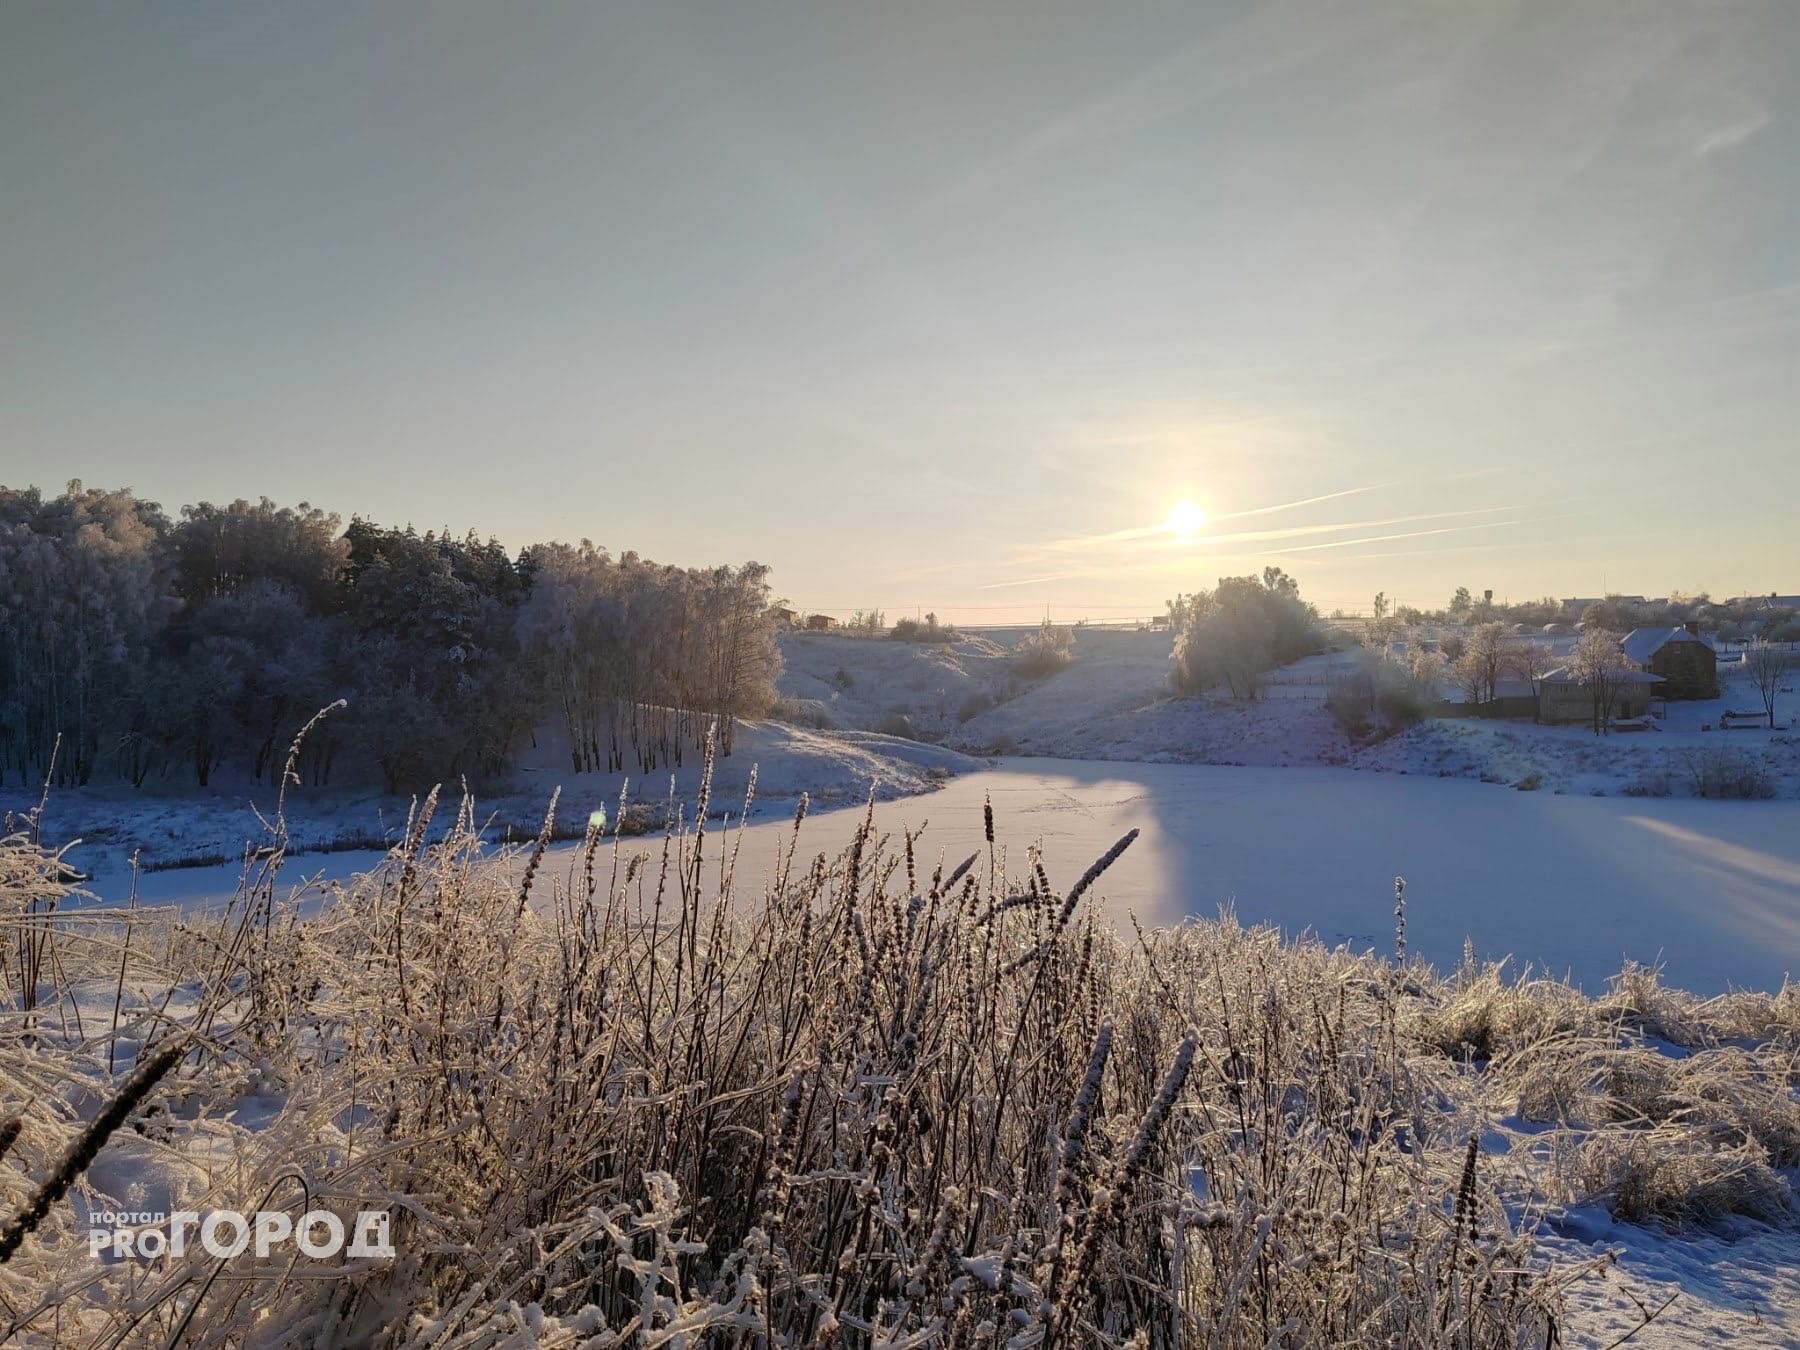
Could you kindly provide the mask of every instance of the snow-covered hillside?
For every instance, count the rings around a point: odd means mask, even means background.
[[[793,636],[783,642],[788,667],[779,685],[791,701],[786,716],[809,715],[823,725],[876,728],[924,738],[973,755],[1017,755],[1162,763],[1347,766],[1373,771],[1467,779],[1552,792],[1646,796],[1696,795],[1708,762],[1722,755],[1762,777],[1777,797],[1800,798],[1800,731],[1759,728],[1717,731],[1721,711],[1756,706],[1755,695],[1728,677],[1719,700],[1673,703],[1650,732],[1597,736],[1585,727],[1537,725],[1527,720],[1430,719],[1375,744],[1355,744],[1328,712],[1325,701],[1330,674],[1357,659],[1353,649],[1311,657],[1271,673],[1263,699],[1240,702],[1218,692],[1195,698],[1175,697],[1168,684],[1171,638],[1164,632],[1076,629],[1071,664],[1046,678],[1024,679],[1014,672],[1007,646],[1023,633],[987,633],[944,645],[918,645],[877,638]]]
[[[941,738],[983,709],[1018,692],[1023,687],[1013,674],[1009,640],[1019,635],[963,636],[951,643],[912,643],[883,638],[797,632],[784,635],[781,645],[784,669],[777,685],[785,701],[784,714],[826,728],[905,730],[909,734]]]

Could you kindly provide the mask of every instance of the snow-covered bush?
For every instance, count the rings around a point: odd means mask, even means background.
[[[1178,597],[1169,604],[1171,627],[1175,630],[1172,682],[1177,691],[1189,695],[1224,686],[1234,698],[1255,698],[1261,690],[1263,676],[1272,669],[1320,651],[1324,645],[1316,611],[1300,599],[1297,583],[1280,569],[1271,567],[1260,577],[1221,577],[1216,589]]]
[[[934,613],[926,615],[924,619],[902,618],[895,623],[887,635],[894,640],[906,642],[947,644],[956,641],[958,636],[954,628],[939,623]]]
[[[1019,676],[1030,679],[1043,678],[1070,665],[1073,653],[1073,632],[1069,627],[1056,625],[1046,618],[1037,630],[1019,642],[1013,650],[1012,669]]]
[[[1358,740],[1377,739],[1392,734],[1426,718],[1437,700],[1444,663],[1440,654],[1420,652],[1405,662],[1390,654],[1365,648],[1356,652],[1348,665],[1332,667],[1327,676],[1326,706],[1345,733]]]

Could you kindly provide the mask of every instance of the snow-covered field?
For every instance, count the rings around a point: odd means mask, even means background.
[[[1596,736],[1586,727],[1537,725],[1525,720],[1428,720],[1376,745],[1355,745],[1324,707],[1329,673],[1356,660],[1353,650],[1308,658],[1273,673],[1261,701],[1234,701],[1220,693],[1198,698],[1172,698],[1168,685],[1171,637],[1166,633],[1077,629],[1071,665],[1049,678],[1029,682],[1012,676],[1002,643],[1017,641],[1021,632],[988,632],[950,645],[926,647],[884,640],[796,634],[785,639],[782,689],[837,727],[912,729],[968,753],[1147,762],[1247,765],[1343,765],[1390,773],[1464,779],[1582,795],[1691,796],[1697,756],[1723,749],[1760,767],[1780,798],[1800,798],[1800,729],[1715,731],[1721,711],[1759,707],[1757,696],[1725,672],[1725,690],[1719,700],[1669,703],[1667,716],[1649,732]],[[1781,721],[1800,713],[1800,703],[1783,699]],[[849,675],[848,688],[831,682],[840,671]]]
[[[1262,702],[1168,697],[1166,633],[1081,631],[1070,667],[1041,681],[1018,678],[1000,632],[940,647],[831,636],[788,639],[784,719],[743,726],[735,754],[717,764],[714,813],[708,858],[736,857],[739,893],[755,894],[777,865],[798,794],[811,796],[801,852],[833,854],[853,837],[872,789],[878,831],[920,830],[923,859],[956,862],[983,847],[982,804],[991,800],[1012,874],[1023,877],[1034,842],[1053,883],[1063,887],[1130,829],[1141,834],[1098,884],[1101,912],[1157,926],[1233,908],[1240,917],[1360,950],[1392,951],[1394,876],[1406,876],[1408,949],[1446,970],[1458,964],[1466,937],[1483,958],[1511,957],[1600,993],[1627,961],[1662,965],[1666,982],[1709,996],[1734,987],[1775,991],[1800,964],[1800,786],[1795,738],[1782,733],[1701,731],[1707,707],[1675,705],[1663,731],[1598,739],[1585,730],[1488,721],[1428,722],[1378,745],[1353,747],[1323,707],[1326,672],[1349,654],[1313,658],[1277,673]],[[1750,1222],[1672,1232],[1615,1221],[1603,1207],[1588,1204],[1553,1216],[1537,1233],[1542,1250],[1568,1264],[1616,1253],[1610,1268],[1569,1291],[1568,1345],[1647,1344],[1800,1345],[1800,1244],[1792,1230]],[[44,822],[46,838],[88,837],[72,854],[103,904],[130,893],[129,852],[160,862],[209,852],[236,859],[271,804],[267,795],[227,781],[210,794],[53,793]],[[491,839],[529,836],[558,785],[564,822],[616,806],[624,775],[569,775],[554,736],[545,734],[512,780],[476,803]],[[410,803],[367,792],[295,793],[288,821],[303,848],[367,836],[396,838]],[[1721,744],[1761,756],[1783,799],[1703,802],[1685,793],[1685,756]],[[226,902],[238,885],[241,863],[148,872],[137,880],[139,903],[205,907]],[[310,883],[309,913],[328,903],[332,883],[380,864],[378,850],[299,855],[288,862],[283,884]],[[701,765],[692,755],[679,771],[632,783],[638,802],[693,801]],[[1526,1166],[1535,1128],[1507,1116],[1490,1132],[1491,1167]],[[573,846],[558,847],[545,866],[563,871],[577,866]],[[738,820],[753,767],[758,805],[746,825]],[[0,807],[22,810],[34,798],[11,792]],[[654,854],[656,837],[623,845]],[[1640,1330],[1644,1310],[1670,1307]],[[1507,790],[1535,776],[1539,791]]]
[[[1668,982],[1712,994],[1732,984],[1774,989],[1800,956],[1800,837],[1793,804],[1600,799],[1503,792],[1475,783],[1325,769],[1116,764],[1016,759],[955,778],[931,795],[879,802],[874,817],[880,832],[918,831],[926,869],[940,854],[953,863],[983,846],[982,803],[991,800],[1010,873],[1022,875],[1034,840],[1054,886],[1064,887],[1129,828],[1142,833],[1097,886],[1103,912],[1161,925],[1230,901],[1244,920],[1312,931],[1356,950],[1392,948],[1392,875],[1406,874],[1408,947],[1446,970],[1457,963],[1464,934],[1489,958],[1510,952],[1568,972],[1595,993],[1626,959],[1665,960]],[[1800,1245],[1792,1229],[1730,1217],[1714,1231],[1620,1223],[1601,1205],[1585,1203],[1532,1220],[1542,1251],[1570,1267],[1601,1258],[1608,1264],[1570,1289],[1565,1344],[1606,1345],[1635,1330],[1646,1311],[1675,1300],[1629,1343],[1665,1347],[1708,1343],[1769,1346],[1800,1344]],[[734,857],[739,888],[754,895],[790,836],[785,821],[768,819],[709,836],[707,859]],[[1485,1175],[1543,1174],[1542,1128],[1502,1108],[1483,1140]],[[221,898],[235,885],[235,867],[156,873],[144,879],[145,901]],[[802,857],[847,844],[864,814],[850,807],[810,815],[802,832]],[[123,1150],[96,1170],[93,1183],[112,1194],[166,1163],[123,1135]],[[250,1093],[232,1110],[233,1127],[258,1138],[280,1106]],[[341,855],[289,864],[294,879],[316,864],[338,877],[377,861],[374,855]],[[554,876],[576,868],[574,850],[562,849],[545,865]],[[654,858],[661,844],[650,837],[622,845]],[[105,1022],[103,980],[94,1019]],[[1644,1042],[1673,1058],[1689,1052]]]
[[[1280,769],[1013,759],[997,768],[959,775],[931,794],[878,804],[876,827],[895,836],[926,826],[920,848],[959,861],[982,845],[984,801],[990,800],[1006,838],[1040,843],[1052,880],[1067,883],[1128,830],[1141,834],[1100,886],[1108,912],[1159,926],[1232,906],[1243,919],[1364,949],[1391,950],[1394,877],[1406,876],[1408,946],[1444,969],[1456,965],[1468,937],[1485,959],[1508,956],[1600,991],[1626,960],[1663,965],[1670,983],[1706,994],[1732,987],[1773,989],[1800,966],[1800,807],[1792,803],[1568,798],[1493,790],[1481,784],[1314,768]],[[220,903],[235,890],[239,866],[227,865],[149,874],[137,883],[143,903]],[[792,803],[781,803],[732,836],[742,885],[771,874],[787,840]],[[853,808],[812,812],[802,833],[804,852],[834,854],[849,842],[864,814]],[[295,858],[288,875],[341,879],[376,864],[379,853]],[[117,872],[96,878],[88,888],[112,903],[129,894],[130,878]],[[715,803],[736,815],[740,802],[722,794]]]

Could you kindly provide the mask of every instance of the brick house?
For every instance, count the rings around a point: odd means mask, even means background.
[[[1620,643],[1626,657],[1637,669],[1662,677],[1664,683],[1658,694],[1669,699],[1710,699],[1718,697],[1717,654],[1710,641],[1699,633],[1698,624],[1690,623],[1683,626],[1635,629]]]

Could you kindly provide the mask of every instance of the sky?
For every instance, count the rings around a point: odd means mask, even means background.
[[[167,506],[259,496],[524,543],[582,539],[684,565],[759,559],[798,608],[936,613],[959,622],[1148,616],[1170,596],[1275,563],[1325,608],[1367,609],[1371,595],[1437,608],[1458,584],[1504,596],[1800,591],[1800,5],[1720,3],[977,3],[97,5],[59,0],[0,8],[0,484],[129,486]]]

